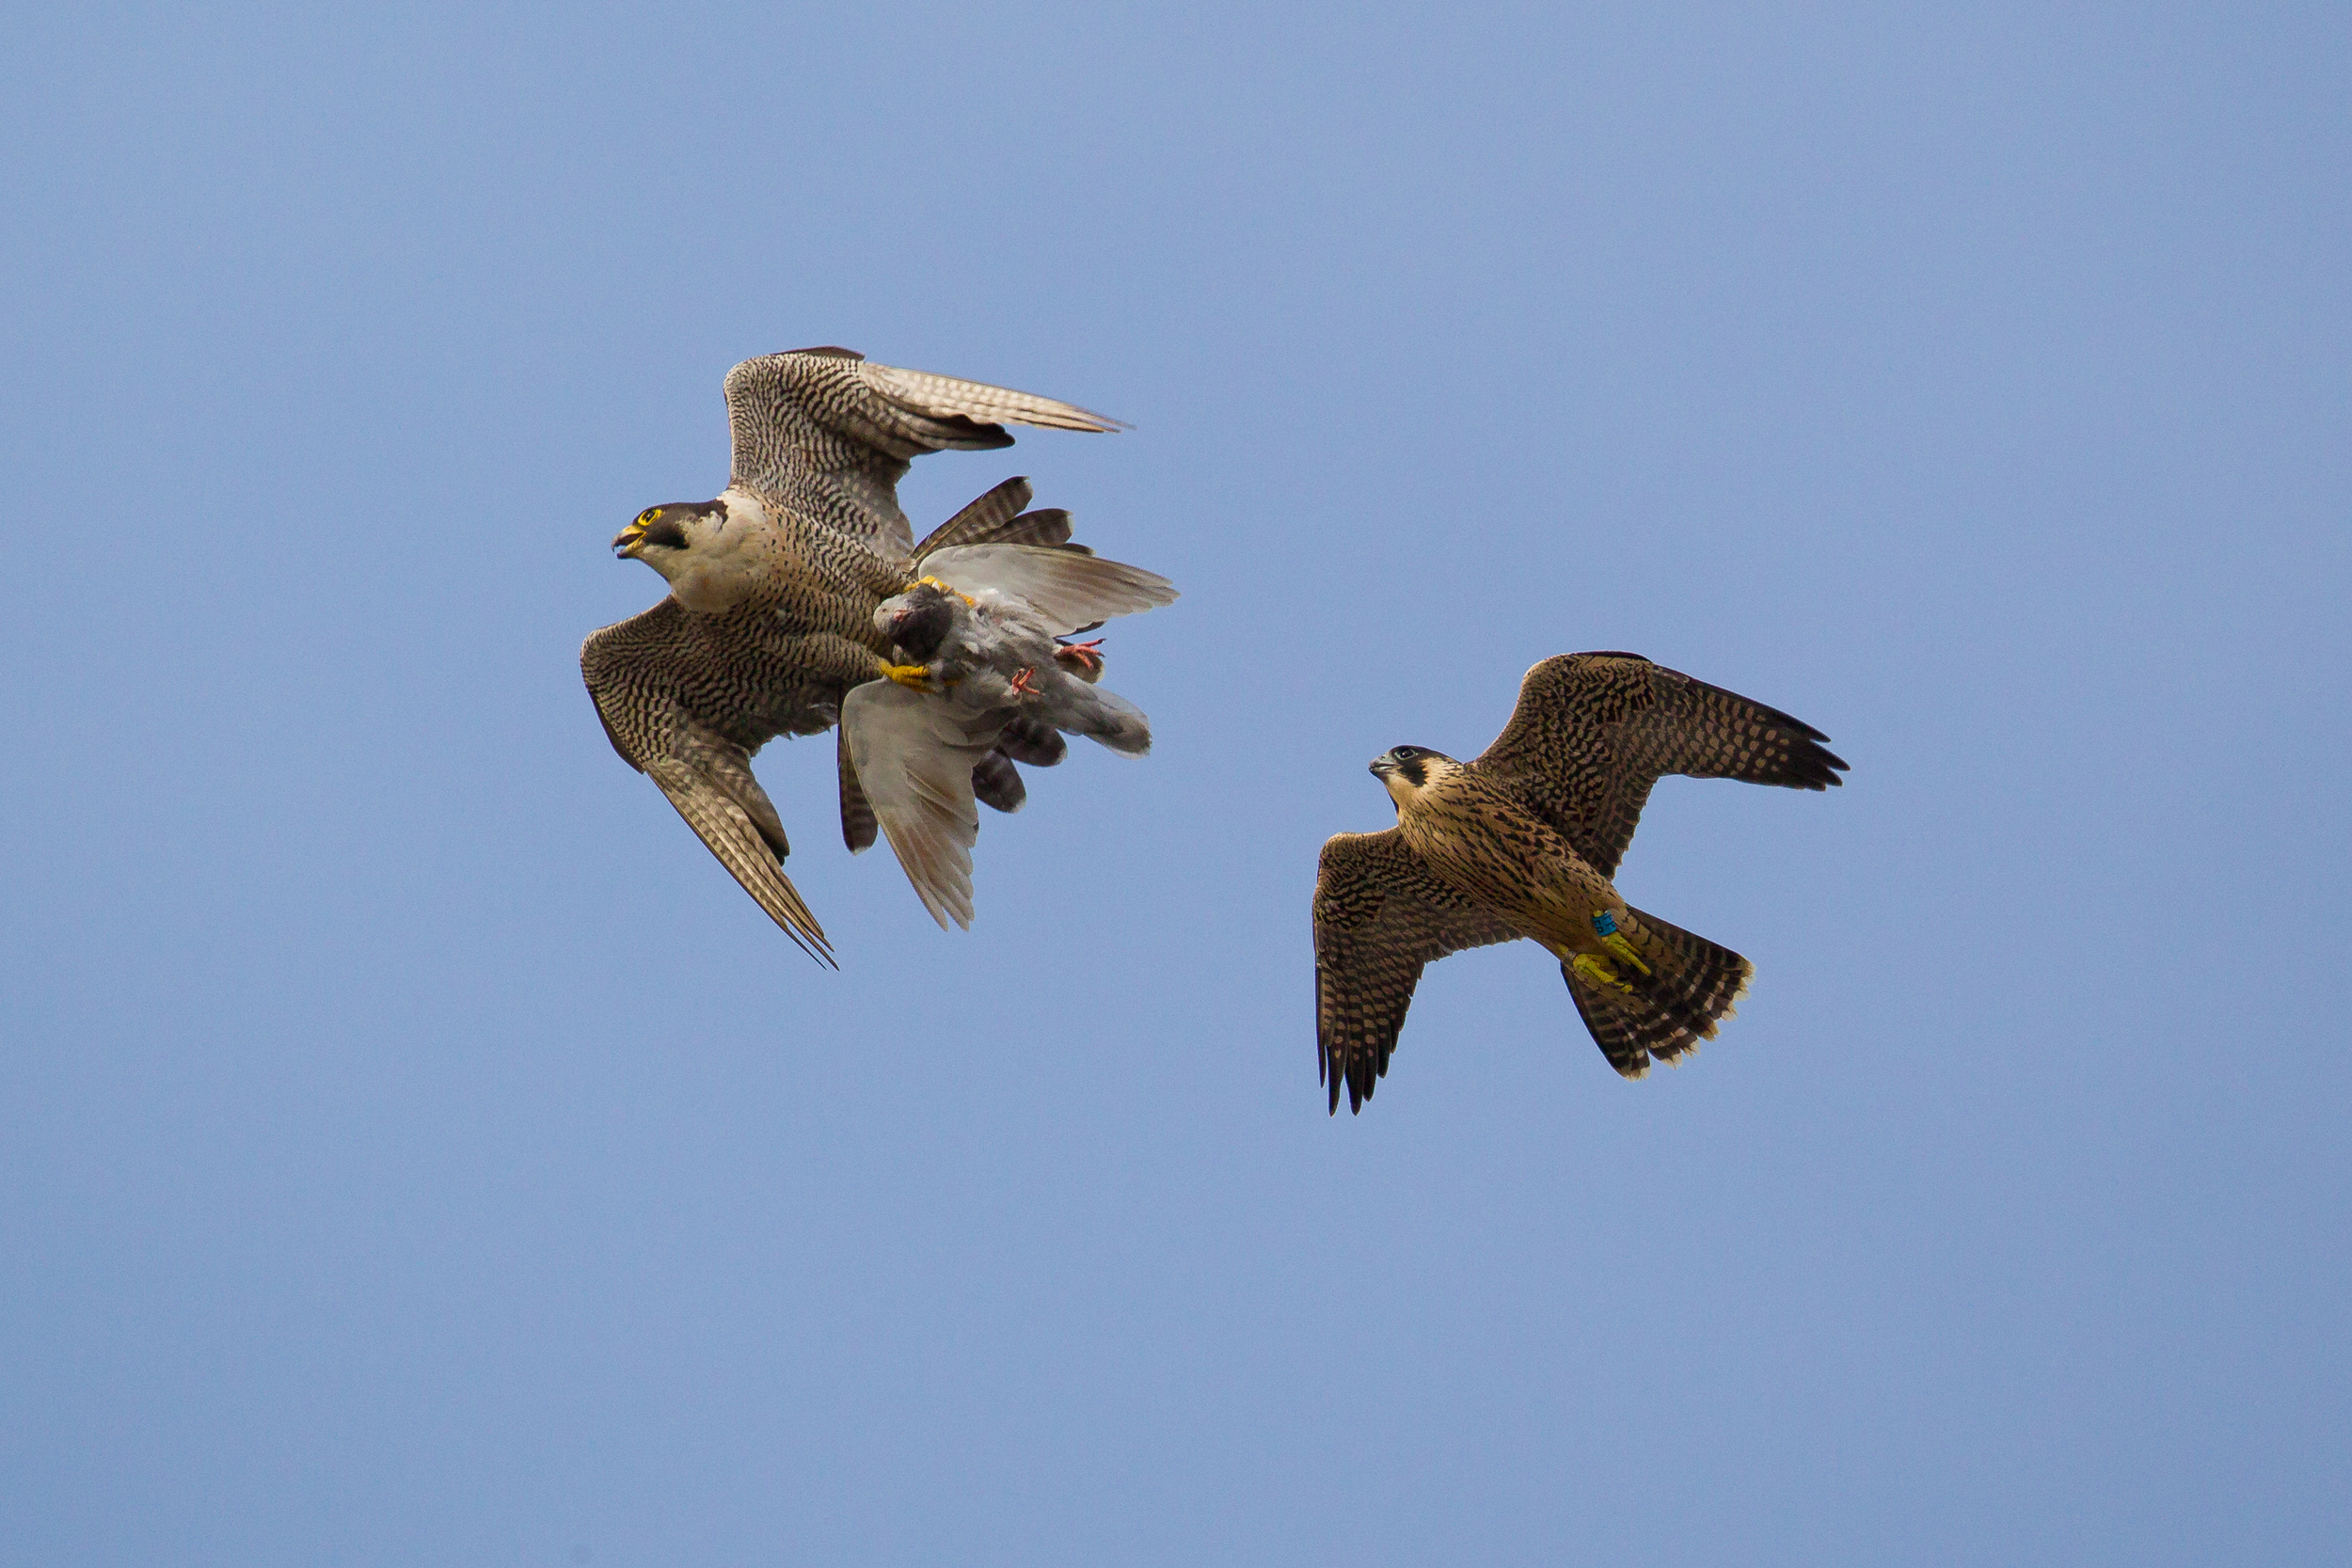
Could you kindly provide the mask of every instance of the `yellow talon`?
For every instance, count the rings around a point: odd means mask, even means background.
[[[929,586],[942,593],[952,594],[961,598],[969,606],[977,606],[977,601],[972,595],[962,593],[947,583],[934,577],[927,576],[918,580],[917,586]]]
[[[930,671],[928,665],[897,665],[883,664],[882,673],[892,681],[918,691],[929,691]]]
[[[1604,960],[1593,954],[1579,954],[1572,961],[1572,968],[1591,980],[1629,993],[1633,988],[1622,979]]]
[[[1641,958],[1627,938],[1621,934],[1613,932],[1600,938],[1603,945],[1619,958],[1631,965],[1644,975],[1648,975],[1652,973],[1649,968]]]

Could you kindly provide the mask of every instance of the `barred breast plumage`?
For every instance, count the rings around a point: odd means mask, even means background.
[[[749,757],[776,734],[818,734],[834,723],[850,688],[882,674],[887,651],[871,621],[876,606],[912,582],[916,547],[895,489],[914,455],[945,450],[989,450],[1012,444],[1000,420],[1081,431],[1112,431],[1118,423],[1067,404],[972,382],[870,364],[848,350],[822,348],[765,356],[737,365],[725,380],[733,456],[729,486],[717,499],[648,508],[613,543],[620,554],[650,563],[672,582],[672,596],[643,614],[591,634],[581,651],[582,673],[610,740],[626,762],[651,776],[717,857],[795,942],[828,963],[832,954],[821,928],[781,869],[789,848],[776,810],[751,772]],[[1021,514],[1028,487],[1018,480],[1000,486],[954,520],[986,538],[990,523],[1028,535],[1068,531],[1066,514]],[[852,849],[872,843],[873,825],[845,758],[841,822]],[[1018,775],[984,758],[991,804],[1017,803]]]
[[[1423,966],[1452,951],[1516,938],[1534,940],[1557,956],[1573,1002],[1606,1059],[1624,1077],[1641,1078],[1653,1061],[1674,1061],[1712,1037],[1753,974],[1745,958],[1628,905],[1611,881],[1654,782],[1670,773],[1820,790],[1838,784],[1846,764],[1820,745],[1825,736],[1788,715],[1629,654],[1597,653],[1549,658],[1528,672],[1510,724],[1486,751],[1468,765],[1420,747],[1396,747],[1371,765],[1397,804],[1398,826],[1379,833],[1335,835],[1323,850],[1314,899],[1319,1066],[1335,1113],[1343,1085],[1352,1109],[1359,1109],[1385,1071]]]

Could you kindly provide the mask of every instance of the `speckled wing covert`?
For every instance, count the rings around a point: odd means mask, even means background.
[[[749,766],[750,749],[694,716],[681,697],[727,690],[733,674],[725,659],[703,657],[695,623],[721,619],[693,617],[667,598],[651,610],[590,636],[582,651],[582,671],[609,739],[625,761],[652,779],[714,855],[796,944],[824,963],[835,963],[824,932],[782,868],[789,846],[780,817]],[[675,678],[680,662],[691,671],[691,685]]]
[[[1433,876],[1395,829],[1367,834],[1339,834],[1327,840],[1322,851],[1313,906],[1316,961],[1319,1069],[1335,1114],[1343,1080],[1352,1112],[1360,1109],[1386,1069],[1424,965],[1454,951],[1514,940],[1519,933]]]
[[[1471,766],[1566,837],[1581,856],[1605,879],[1613,876],[1656,780],[1670,774],[1821,790],[1843,783],[1836,774],[1849,766],[1820,744],[1828,736],[1785,713],[1628,653],[1597,652],[1560,656],[1541,661],[1527,672],[1513,716],[1501,736]]]
[[[730,484],[857,538],[906,554],[914,546],[911,527],[896,498],[896,485],[916,455],[945,450],[991,450],[1013,443],[1003,422],[1089,432],[1120,429],[1120,422],[1064,403],[1006,388],[866,362],[853,351],[827,346],[763,356],[738,363],[724,381],[733,451]]]

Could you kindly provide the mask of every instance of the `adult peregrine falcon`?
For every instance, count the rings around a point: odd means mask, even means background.
[[[1669,773],[1824,790],[1848,765],[1820,745],[1827,736],[1790,716],[1627,653],[1556,656],[1530,669],[1506,730],[1468,765],[1423,748],[1400,745],[1371,763],[1397,806],[1398,826],[1376,833],[1334,835],[1323,848],[1314,902],[1319,1062],[1335,1115],[1343,1080],[1352,1111],[1359,1111],[1384,1073],[1423,966],[1452,951],[1528,937],[1553,952],[1578,1011],[1612,1067],[1628,1079],[1644,1076],[1651,1060],[1673,1061],[1714,1035],[1754,973],[1745,958],[1627,905],[1611,881],[1654,782]]]
[[[591,634],[580,651],[583,674],[612,747],[629,766],[648,774],[716,856],[790,938],[820,961],[833,962],[823,930],[781,869],[789,847],[777,811],[752,773],[748,758],[777,734],[819,734],[834,723],[850,689],[888,673],[887,646],[873,625],[874,609],[914,580],[915,540],[895,493],[914,456],[944,450],[990,450],[1012,444],[1003,421],[1092,433],[1119,429],[1117,421],[1061,402],[986,385],[869,363],[850,350],[827,347],[767,356],[734,366],[723,384],[733,449],[729,485],[716,499],[647,508],[612,543],[619,555],[646,562],[671,580],[673,593],[650,610]],[[1028,487],[1012,481],[961,513],[929,543],[1068,537],[1066,514],[1018,515]],[[852,849],[871,842],[874,827],[844,754],[842,826]],[[981,759],[983,800],[1018,802],[1019,781],[1001,750]]]

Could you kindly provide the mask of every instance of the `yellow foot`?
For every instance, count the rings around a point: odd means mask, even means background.
[[[1612,934],[1601,939],[1603,945],[1619,958],[1645,976],[1651,974],[1649,967],[1644,962],[1629,941],[1621,934]]]
[[[972,595],[965,594],[935,577],[927,576],[918,579],[917,586],[929,586],[944,594],[951,594],[962,599],[968,605],[977,605],[977,601]]]
[[[1629,993],[1632,990],[1631,985],[1621,979],[1613,969],[1596,955],[1579,954],[1573,958],[1571,966],[1575,971],[1591,980]]]
[[[930,691],[930,671],[928,665],[894,665],[884,664],[882,673],[890,680],[915,690]]]
[[[1592,925],[1602,944],[1611,952],[1646,977],[1652,972],[1627,938],[1621,934],[1612,914],[1606,911],[1595,911],[1592,917]]]

